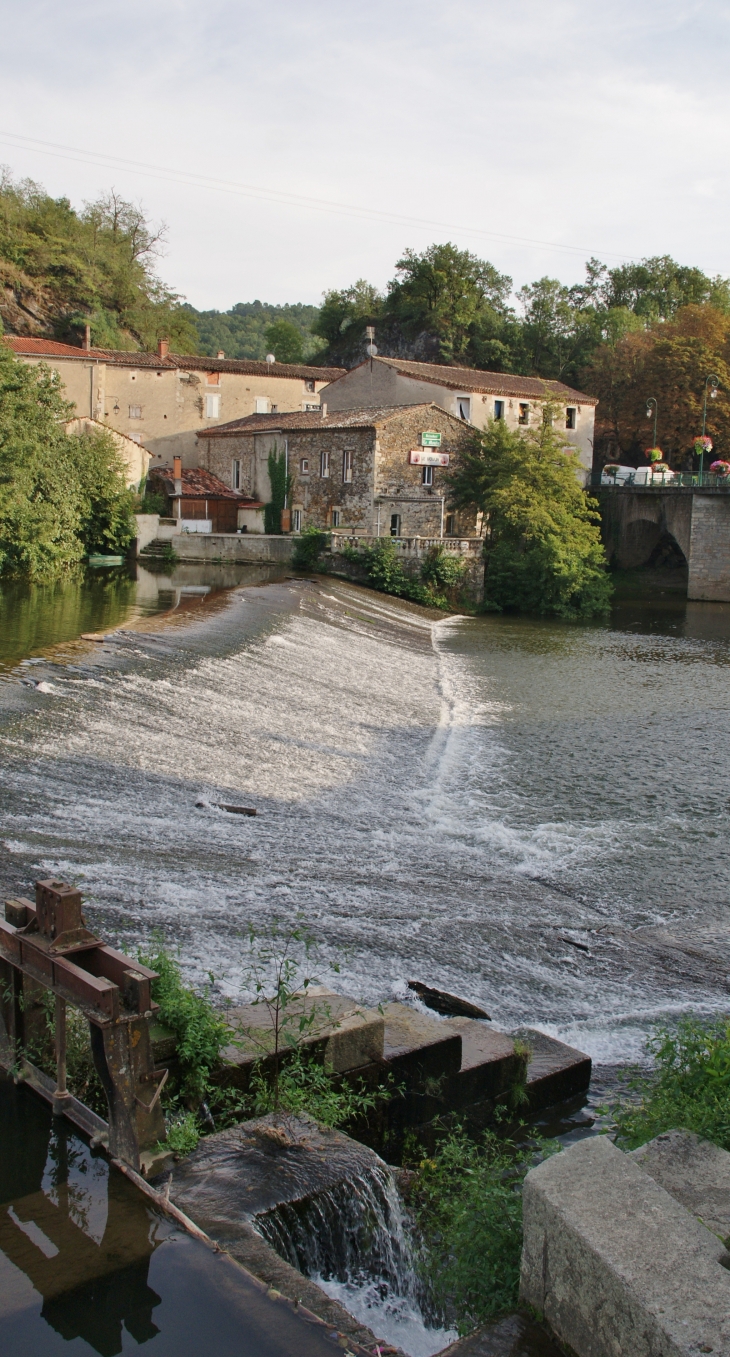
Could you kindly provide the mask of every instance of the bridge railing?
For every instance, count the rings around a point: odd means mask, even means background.
[[[677,472],[646,475],[644,468],[639,468],[639,474],[621,475],[610,477],[601,472],[591,472],[589,482],[590,489],[608,488],[647,489],[671,489],[686,488],[693,489],[704,488],[730,493],[730,476],[721,476],[704,473],[701,477],[694,473],[681,473]]]

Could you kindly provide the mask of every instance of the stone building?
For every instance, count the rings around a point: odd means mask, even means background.
[[[196,465],[196,434],[203,428],[252,414],[319,409],[319,391],[343,371],[297,365],[226,359],[222,352],[215,358],[170,353],[166,341],[160,341],[157,353],[129,352],[68,345],[47,339],[7,336],[3,340],[22,361],[46,364],[60,373],[66,399],[74,405],[76,417],[88,417],[108,426],[150,451],[153,465],[169,462],[174,455],[182,456],[184,466]]]
[[[542,421],[544,407],[549,401],[554,407],[553,419],[556,428],[565,433],[566,442],[574,445],[585,470],[590,471],[592,463],[596,399],[556,381],[428,363],[415,362],[377,356],[337,377],[323,392],[322,399],[331,411],[434,402],[450,413],[481,428],[493,419],[503,419],[514,429],[534,427]]]
[[[293,532],[309,524],[367,535],[421,536],[474,535],[475,521],[460,521],[446,509],[444,471],[466,436],[464,422],[432,402],[418,404],[331,412],[324,404],[320,413],[310,412],[274,416],[256,415],[203,431],[198,438],[198,464],[250,498],[268,502],[271,496],[268,468],[269,452],[284,453],[293,483],[289,500]]]

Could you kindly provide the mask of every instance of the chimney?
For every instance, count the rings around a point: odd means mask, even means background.
[[[177,455],[173,457],[173,461],[174,494],[177,496],[182,496],[182,463],[181,456]]]
[[[88,351],[91,347],[90,336],[90,325],[86,323],[84,333],[84,337],[82,345],[83,348]]]
[[[158,339],[157,351],[160,358],[164,358],[168,356],[169,350],[169,339]]]
[[[217,352],[217,359],[222,360],[226,359],[225,358],[225,353],[222,349]]]
[[[327,402],[321,404],[321,416],[323,420],[327,418]]]

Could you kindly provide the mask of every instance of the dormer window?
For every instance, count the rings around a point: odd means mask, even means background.
[[[304,385],[305,391],[310,392],[315,392],[315,379],[305,379]]]

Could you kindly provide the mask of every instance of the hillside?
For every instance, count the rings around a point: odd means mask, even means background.
[[[185,308],[193,320],[199,336],[199,352],[213,356],[222,349],[227,357],[263,360],[272,346],[267,339],[266,332],[270,326],[283,321],[295,327],[302,337],[302,361],[310,361],[316,353],[326,347],[325,341],[312,333],[312,328],[319,315],[319,308],[305,304],[271,305],[257,300],[251,303],[238,303],[227,311],[198,311],[189,306]]]

